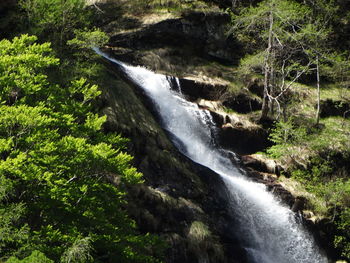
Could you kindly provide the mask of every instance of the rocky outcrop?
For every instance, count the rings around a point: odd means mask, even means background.
[[[217,143],[222,147],[242,155],[252,154],[265,149],[270,145],[268,138],[268,132],[260,126],[251,122],[246,118],[235,113],[229,113],[222,111],[222,102],[204,100],[204,98],[196,101],[199,106],[209,111],[218,129],[216,133],[215,132]]]
[[[267,131],[259,127],[250,127],[248,128],[238,123],[232,125],[231,123],[227,123],[222,126],[218,133],[218,140],[219,144],[228,149],[232,149],[234,151],[239,154],[249,154],[257,152],[266,149],[269,144]]]
[[[156,12],[147,16],[130,15],[117,4],[112,1],[107,1],[107,3],[98,5],[105,12],[97,14],[98,25],[102,27],[110,36],[110,41],[108,45],[114,56],[123,61],[135,65],[143,65],[153,70],[161,73],[183,77],[190,75],[198,75],[197,70],[214,61],[219,61],[231,64],[238,60],[240,55],[237,51],[237,41],[226,33],[230,26],[230,17],[228,13],[222,11],[218,8],[213,8],[209,11],[204,11],[185,9],[180,12]],[[216,74],[220,75],[222,71],[218,70]]]
[[[241,164],[245,167],[246,173],[253,181],[266,185],[268,191],[271,191],[276,196],[280,198],[282,202],[290,208],[303,223],[312,234],[319,245],[326,253],[329,257],[334,259],[339,257],[340,253],[333,245],[334,236],[336,235],[336,227],[330,218],[326,218],[318,215],[308,209],[310,200],[305,195],[311,195],[308,193],[301,193],[295,190],[294,184],[298,183],[290,179],[280,181],[277,175],[284,171],[284,168],[274,160],[258,154],[254,154],[252,155],[246,155],[240,157]]]
[[[217,82],[213,80],[203,79],[180,78],[179,81],[181,87],[181,91],[190,101],[194,101],[200,99],[215,101],[220,100],[223,94],[227,91],[228,83],[222,82]]]
[[[260,154],[255,154],[251,155],[245,155],[241,157],[241,159],[244,165],[255,170],[266,173],[275,174],[279,176],[283,170],[284,170],[282,166],[275,161],[275,160],[267,158]]]
[[[290,192],[284,188],[278,180],[278,176],[283,169],[276,161],[263,156],[259,154],[254,154],[252,155],[244,155],[240,157],[241,164],[247,172],[247,176],[248,176],[254,181],[266,185],[268,191],[272,192],[291,208],[292,211],[297,212],[302,211],[304,207],[304,201],[301,197],[295,196]]]

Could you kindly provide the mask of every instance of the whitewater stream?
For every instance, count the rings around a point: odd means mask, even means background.
[[[181,94],[181,88],[178,80],[169,82],[169,77],[160,74],[156,74],[144,68],[130,66],[113,59],[96,49],[95,51],[109,60],[119,65],[122,69],[135,84],[144,90],[147,95],[152,100],[161,120],[161,124],[163,128],[174,135],[173,143],[182,153],[198,163],[211,169],[222,177],[228,189],[230,197],[230,206],[234,211],[238,222],[235,231],[248,255],[248,261],[252,263],[328,263],[327,257],[318,249],[313,238],[298,221],[294,213],[284,205],[266,189],[265,185],[250,181],[243,172],[234,166],[230,158],[233,154],[218,148],[212,135],[214,124],[209,112],[198,108],[197,104],[186,101]],[[177,86],[174,90],[174,82]]]

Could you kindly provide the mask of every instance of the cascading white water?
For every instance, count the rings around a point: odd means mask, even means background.
[[[109,57],[98,50],[94,50],[98,53],[111,61],[120,65],[131,80],[143,89],[152,100],[161,118],[163,127],[178,138],[174,142],[181,152],[193,160],[213,170],[222,177],[230,193],[230,205],[234,211],[238,221],[239,229],[235,230],[240,238],[249,258],[249,262],[256,263],[324,263],[328,262],[327,258],[320,252],[311,235],[298,223],[294,213],[280,203],[272,194],[268,192],[263,184],[253,182],[246,178],[243,172],[235,167],[226,153],[216,147],[213,141],[212,132],[213,123],[209,112],[199,109],[197,105],[187,101],[178,93],[171,90],[171,86],[166,76],[154,73],[144,68],[128,66]]]

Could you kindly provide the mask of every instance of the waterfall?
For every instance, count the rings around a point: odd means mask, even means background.
[[[163,128],[175,136],[174,143],[184,155],[214,171],[222,177],[229,191],[230,199],[229,205],[237,218],[238,226],[235,231],[247,253],[249,262],[256,263],[324,263],[328,262],[327,258],[321,253],[312,236],[306,231],[293,212],[282,204],[279,200],[266,190],[265,185],[250,181],[233,163],[231,159],[232,154],[220,149],[216,145],[212,135],[214,124],[209,112],[199,108],[196,104],[186,101],[180,92],[181,88],[177,79],[175,83],[179,86],[172,90],[169,77],[154,73],[142,67],[133,67],[112,59],[98,50],[94,50],[111,61],[118,64],[122,69],[135,84],[144,90],[147,95],[152,100],[161,120]]]

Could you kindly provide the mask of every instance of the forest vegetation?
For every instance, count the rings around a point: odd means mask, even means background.
[[[99,87],[108,79],[101,64],[91,48],[106,45],[109,37],[93,23],[97,6],[88,7],[84,0],[19,0],[0,7],[0,262],[161,262],[165,243],[157,236],[141,233],[125,211],[127,185],[142,183],[142,175],[131,165],[132,157],[125,152],[127,139],[117,134],[104,132],[103,127],[106,117],[99,115]],[[165,10],[180,13],[198,5],[209,11],[211,2],[219,2],[231,16],[231,27],[228,33],[236,37],[243,54],[238,65],[233,65],[236,76],[244,87],[252,82],[259,83],[263,97],[261,110],[250,113],[250,117],[269,131],[272,145],[262,153],[279,161],[286,168],[280,180],[294,180],[300,183],[300,191],[307,191],[308,209],[327,218],[334,226],[333,243],[343,259],[350,260],[350,62],[350,4],[345,0],[269,0],[187,1],[183,0],[133,1],[133,13]]]
[[[0,154],[0,262],[111,262],[159,262],[160,256],[154,248],[161,250],[162,245],[157,237],[139,233],[134,221],[130,219],[125,211],[125,190],[128,185],[142,183],[142,176],[130,164],[132,157],[124,152],[127,140],[119,135],[101,131],[107,117],[98,115],[98,98],[101,92],[98,86],[104,77],[102,68],[90,47],[98,46],[106,42],[109,38],[91,25],[92,13],[81,0],[67,1],[34,1],[21,1],[8,12],[12,19],[21,19],[16,31],[3,31],[3,34],[14,38],[0,40],[0,77],[1,97]]]
[[[239,12],[232,14],[233,32],[239,32],[237,36],[243,44],[246,55],[240,60],[239,73],[244,78],[252,78],[256,73],[263,86],[263,102],[260,114],[260,122],[272,122],[270,138],[274,145],[265,151],[268,156],[277,159],[287,167],[287,176],[291,176],[302,184],[308,192],[316,196],[316,200],[311,201],[311,209],[328,217],[336,225],[334,245],[341,250],[344,258],[350,259],[350,198],[349,157],[350,159],[349,106],[349,42],[344,40],[349,37],[348,19],[350,7],[346,1],[271,1],[262,1],[253,6],[240,6]],[[320,106],[330,102],[340,111],[336,114],[332,113],[331,109],[323,107],[322,116]],[[243,4],[236,0],[236,5]]]

